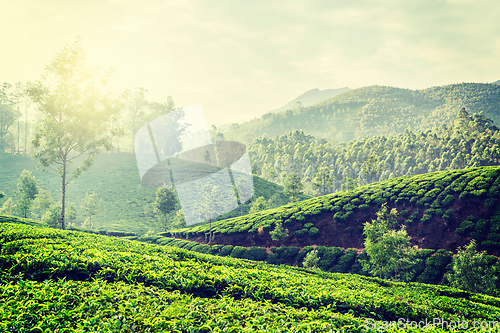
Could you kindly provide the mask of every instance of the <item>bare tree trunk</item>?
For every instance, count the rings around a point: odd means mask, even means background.
[[[212,246],[212,233],[211,228],[212,220],[210,217],[209,228],[209,244],[211,248]]]
[[[66,175],[66,161],[64,160],[63,164],[62,183],[62,200],[61,219],[61,229],[64,230],[65,228],[65,191],[66,185],[65,181]]]

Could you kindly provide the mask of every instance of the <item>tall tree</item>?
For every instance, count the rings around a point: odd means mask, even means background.
[[[313,185],[319,190],[322,195],[326,195],[333,184],[334,178],[330,169],[326,167],[320,167],[316,173],[315,172],[315,176],[313,180]]]
[[[132,142],[135,134],[138,129],[143,126],[146,121],[149,106],[149,102],[146,100],[145,95],[148,91],[143,88],[138,87],[133,90],[126,90],[122,95],[122,99],[125,106],[125,125],[131,131]],[[135,149],[133,143],[132,145],[133,152]]]
[[[24,217],[26,218],[29,211],[35,198],[39,191],[38,182],[29,170],[23,170],[19,178],[18,178],[16,195],[19,199],[18,204],[18,208],[21,212]]]
[[[62,198],[61,205],[61,228],[65,230],[65,212],[66,186],[93,165],[95,156],[103,149],[108,151],[112,149],[111,138],[116,132],[109,124],[118,116],[121,106],[111,94],[103,91],[110,78],[110,71],[101,76],[100,71],[87,65],[84,52],[78,39],[75,43],[67,45],[55,56],[47,67],[40,80],[27,84],[27,94],[37,106],[39,111],[43,113],[43,118],[35,130],[33,144],[36,150],[33,156],[39,159],[38,167],[55,169],[61,177]],[[84,157],[82,162],[77,166],[72,165],[80,155]]]
[[[213,218],[219,216],[224,209],[225,205],[221,198],[223,197],[221,192],[219,186],[211,183],[206,183],[203,188],[203,193],[200,199],[199,205],[201,218],[209,221],[209,244],[211,247],[213,238],[212,231],[211,227]]]
[[[14,124],[16,119],[18,118],[18,114],[15,109],[13,99],[13,92],[11,91],[12,85],[8,83],[4,83],[0,88],[0,153],[4,153],[7,147],[11,147],[13,143],[13,138],[10,132],[10,127]]]
[[[303,193],[303,185],[300,176],[296,173],[291,173],[285,177],[284,182],[284,192],[285,194],[290,196],[291,198],[291,202],[293,202],[297,201],[297,196]]]
[[[167,215],[176,209],[176,206],[178,202],[177,194],[175,189],[171,186],[164,185],[156,190],[156,195],[155,200],[153,203],[154,214],[162,214],[163,222],[165,232],[167,229]]]

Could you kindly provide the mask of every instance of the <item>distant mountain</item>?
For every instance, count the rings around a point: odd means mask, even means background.
[[[353,139],[360,139],[366,137],[397,135],[410,127],[415,131],[420,130],[424,131],[444,123],[451,123],[460,109],[464,107],[471,114],[483,111],[485,116],[494,121],[496,125],[500,124],[500,85],[496,84],[472,83],[463,83],[433,87],[421,90],[414,90],[383,86],[372,86],[349,90],[308,107],[297,107],[276,113],[266,113],[262,117],[243,123],[238,127],[224,133],[225,140],[234,140],[246,143],[250,143],[256,138],[265,134],[269,138],[282,135],[292,130],[303,130],[305,134],[320,138],[333,139],[339,142],[347,142]]]
[[[491,83],[495,84],[500,85],[500,80],[497,81]]]
[[[297,106],[297,102],[301,102],[303,107],[309,106],[313,105],[322,101],[333,97],[351,89],[347,87],[336,89],[330,89],[320,90],[316,88],[308,91],[302,94],[291,101],[287,103],[281,107],[270,111],[270,112],[275,113],[286,110],[295,108]]]

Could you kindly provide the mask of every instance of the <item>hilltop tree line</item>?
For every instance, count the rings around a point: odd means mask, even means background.
[[[298,130],[270,139],[263,137],[256,138],[249,147],[254,173],[266,179],[284,185],[292,179],[298,179],[305,192],[311,195],[321,195],[342,190],[349,190],[359,185],[367,184],[400,176],[421,174],[430,172],[482,166],[498,165],[500,161],[500,130],[482,113],[470,115],[465,109],[460,109],[452,124],[444,124],[433,129],[413,131],[408,129],[396,136],[380,136],[336,144],[323,139],[317,139]]]
[[[266,134],[270,137],[282,135],[293,129],[302,129],[306,133],[321,138],[327,138],[342,142],[347,142],[353,139],[361,139],[367,136],[396,136],[409,127],[414,131],[431,129],[438,124],[452,124],[457,110],[465,106],[470,113],[478,113],[483,111],[485,116],[491,119],[498,124],[500,120],[498,113],[498,100],[500,96],[500,86],[496,84],[462,83],[419,90],[404,89],[384,86],[372,86],[353,89],[311,106],[305,107],[298,105],[294,108],[278,113],[268,113],[257,119],[229,128],[225,136],[231,139],[250,143],[259,136]]]

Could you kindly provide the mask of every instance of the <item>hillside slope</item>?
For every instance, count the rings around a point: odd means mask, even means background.
[[[289,109],[293,109],[297,107],[297,103],[300,102],[304,107],[316,104],[322,101],[333,97],[346,91],[351,90],[345,86],[344,88],[319,90],[320,89],[312,89],[300,95],[292,100],[281,107],[270,111],[270,112],[275,113],[288,110]]]
[[[162,224],[158,222],[152,213],[151,203],[155,200],[155,189],[141,185],[140,178],[135,157],[132,153],[99,154],[93,167],[71,183],[66,190],[67,202],[74,202],[78,210],[78,216],[75,222],[77,226],[86,219],[79,207],[86,193],[94,192],[100,200],[98,214],[92,217],[94,228],[104,230],[118,230],[143,234],[152,229],[159,232]],[[17,189],[17,179],[24,169],[30,170],[37,180],[40,186],[51,193],[54,200],[60,202],[60,178],[52,172],[44,172],[36,167],[36,161],[20,155],[6,155],[0,161],[0,190],[6,193],[6,197],[0,200],[0,207],[11,196],[15,202],[17,199],[13,191]],[[276,205],[282,205],[289,202],[288,197],[283,194],[283,187],[258,177],[254,177],[254,188],[256,197],[262,196],[267,200],[272,198]],[[241,215],[242,210],[244,215],[249,212],[250,203],[246,203],[240,210],[240,207],[220,217],[222,219]],[[303,198],[310,198],[306,194]]]
[[[466,83],[434,87],[421,90],[414,90],[380,86],[373,86],[353,89],[309,107],[281,112],[276,114],[268,113],[257,119],[242,124],[235,130],[224,133],[227,139],[250,143],[257,137],[265,134],[269,137],[280,135],[294,129],[302,129],[306,134],[321,138],[327,138],[345,142],[353,139],[379,135],[397,135],[409,127],[415,130],[425,130],[453,120],[457,110],[465,107],[471,114],[483,111],[485,116],[491,119],[496,123],[500,124],[500,86],[495,84]]]
[[[54,332],[58,331],[141,332],[177,331],[182,332],[330,332],[334,331],[358,332],[369,323],[406,318],[411,321],[439,319],[449,321],[464,320],[472,327],[472,321],[500,321],[500,299],[444,287],[413,283],[398,283],[348,274],[334,274],[213,256],[169,247],[163,247],[109,237],[0,222],[0,330],[8,332]],[[445,332],[439,326],[426,331]]]
[[[301,175],[306,193],[316,195],[321,193],[313,182],[320,166],[327,166],[336,181],[324,194],[340,189],[341,180],[348,177],[361,184],[385,180],[391,177],[420,174],[431,172],[472,167],[500,165],[500,130],[487,118],[480,114],[469,115],[465,109],[458,110],[453,123],[448,126],[444,125],[425,131],[412,131],[407,129],[397,136],[379,136],[335,144],[310,136],[299,130],[287,133],[281,136],[268,139],[264,137],[256,138],[249,147],[249,152],[256,174],[277,183],[283,183],[283,179],[290,171]]]
[[[444,171],[408,177],[401,177],[360,187],[350,192],[343,191],[264,211],[249,215],[217,222],[212,225],[215,243],[245,246],[305,246],[312,245],[335,246],[345,248],[363,248],[363,223],[375,218],[375,213],[384,202],[399,211],[398,225],[405,224],[414,244],[422,248],[454,250],[459,246],[465,245],[472,238],[476,239],[481,248],[494,255],[500,256],[500,166],[493,166],[449,171]],[[168,235],[204,243],[208,227],[205,225],[171,231]],[[279,241],[273,241],[269,233],[276,225],[279,220],[289,231],[289,236]]]

